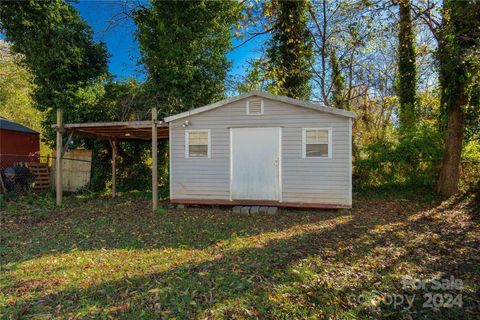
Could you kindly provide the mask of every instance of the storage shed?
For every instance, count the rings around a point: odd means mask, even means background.
[[[256,91],[237,96],[166,118],[169,128],[170,152],[170,197],[172,203],[185,204],[215,204],[270,205],[292,207],[335,208],[352,207],[352,120],[356,114],[344,110],[331,108],[308,102]]]
[[[27,127],[4,118],[0,116],[0,168],[5,168],[12,165],[17,162],[39,162],[39,154],[40,146],[39,133]]]

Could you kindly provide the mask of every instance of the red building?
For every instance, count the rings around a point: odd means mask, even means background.
[[[29,128],[1,117],[0,118],[0,168],[3,169],[17,162],[39,162],[39,154],[40,148],[39,133]]]

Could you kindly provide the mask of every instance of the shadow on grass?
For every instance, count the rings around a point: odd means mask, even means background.
[[[407,312],[382,305],[375,307],[348,302],[348,296],[375,289],[385,292],[400,293],[398,275],[408,271],[402,269],[407,264],[418,266],[420,272],[428,276],[437,272],[452,274],[461,278],[467,273],[473,277],[464,281],[478,281],[478,272],[473,261],[451,252],[452,248],[463,245],[464,239],[459,238],[460,229],[428,215],[416,217],[421,210],[407,203],[387,204],[371,213],[370,202],[355,210],[354,216],[324,228],[314,229],[261,243],[257,243],[245,248],[223,250],[199,262],[185,263],[165,271],[104,282],[87,288],[71,288],[55,293],[17,302],[4,308],[4,314],[21,317],[53,314],[61,318],[79,314],[80,317],[149,318],[155,319],[168,317],[189,318],[204,317],[233,318],[238,317],[257,318],[301,318],[327,316],[333,317],[378,318],[403,318]],[[186,234],[177,234],[182,244],[192,245],[198,241],[203,241],[201,247],[208,246],[213,239],[225,239],[241,226],[247,227],[244,236],[259,234],[271,230],[280,231],[300,222],[289,214],[268,221],[269,227],[254,227],[260,221],[239,217],[225,217],[236,221],[232,227],[220,232],[221,236],[199,233],[209,240],[201,240],[191,233],[203,228],[201,221],[206,219],[199,211],[184,216],[178,215],[165,218]],[[441,318],[448,319],[468,318],[467,309],[474,309],[470,291],[466,293],[465,308],[442,309],[436,312],[424,308],[419,304],[409,311],[415,319]],[[452,242],[447,250],[441,243],[433,243],[423,236],[433,232],[441,232],[445,239]],[[198,218],[196,228],[186,229],[183,220],[191,215]],[[325,216],[307,216],[308,223],[320,223],[326,220]],[[349,213],[334,213],[329,219],[348,218]],[[210,229],[223,230],[220,223],[209,225]],[[187,240],[188,235],[194,236],[194,242]],[[279,220],[285,227],[279,228]]]
[[[128,197],[122,199],[110,200],[100,199],[76,200],[72,204],[61,209],[56,209],[49,215],[40,219],[31,219],[27,214],[15,216],[9,224],[8,217],[4,219],[1,238],[0,257],[4,264],[17,263],[47,255],[57,255],[75,250],[124,249],[160,249],[164,248],[203,249],[220,241],[240,237],[251,236],[267,232],[280,231],[299,224],[316,223],[339,215],[338,211],[312,211],[308,212],[290,211],[276,217],[266,215],[254,216],[236,216],[231,214],[229,209],[205,207],[190,207],[184,210],[168,208],[161,214],[151,212],[149,201]]]

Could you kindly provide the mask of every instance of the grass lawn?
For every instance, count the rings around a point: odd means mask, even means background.
[[[150,202],[144,199],[125,197],[112,201],[97,197],[71,197],[67,198],[65,207],[56,209],[44,198],[8,202],[2,210],[0,255],[2,266],[0,284],[0,317],[7,319],[93,318],[118,319],[202,318],[357,319],[480,319],[480,227],[477,213],[467,205],[472,199],[460,199],[443,202],[433,197],[426,200],[357,197],[354,202],[355,208],[348,211],[312,211],[284,210],[275,216],[263,215],[250,216],[232,215],[228,209],[205,207],[180,209],[170,208],[155,214],[150,213]],[[451,276],[462,280],[462,286],[433,290],[434,281],[417,290],[411,286],[403,287],[405,277],[428,281],[436,277],[449,280]],[[399,297],[414,297],[412,304],[400,303]],[[428,295],[434,293],[436,301],[428,303]]]

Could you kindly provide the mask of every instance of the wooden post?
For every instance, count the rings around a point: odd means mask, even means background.
[[[6,194],[7,192],[6,188],[4,184],[3,179],[0,174],[0,194]]]
[[[63,187],[62,170],[62,154],[63,144],[62,140],[63,126],[63,114],[62,109],[57,109],[57,115],[56,138],[56,168],[55,172],[56,176],[56,203],[59,207],[62,203],[62,192]]]
[[[112,148],[112,198],[115,198],[116,196],[116,164],[117,152],[117,148],[116,141],[114,140],[109,140]]]
[[[157,125],[157,109],[152,107],[152,209],[155,213],[158,207],[158,146]]]

